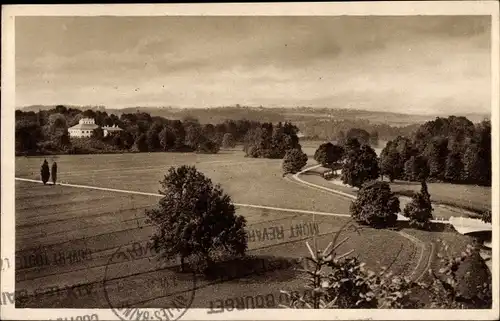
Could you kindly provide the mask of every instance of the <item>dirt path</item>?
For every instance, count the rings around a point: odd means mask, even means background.
[[[433,259],[434,243],[424,242],[402,231],[398,231],[397,233],[409,240],[419,249],[418,261],[410,275],[410,278],[415,281],[419,281],[425,274],[428,270]],[[322,165],[316,165],[307,168],[297,173],[292,176],[293,180],[294,180],[311,188],[332,193],[345,198],[356,199],[356,196],[333,189],[318,185],[302,180],[299,176],[313,169],[320,167]],[[409,219],[399,214],[398,215],[398,221],[406,221]],[[446,223],[440,220],[432,220],[431,222]]]

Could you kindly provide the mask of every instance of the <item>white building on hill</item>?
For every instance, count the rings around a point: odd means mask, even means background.
[[[105,126],[101,128],[103,128],[104,136],[105,137],[111,134],[117,133],[118,132],[123,130],[116,125],[112,125],[114,126]]]
[[[83,118],[81,119],[80,119],[78,124],[69,128],[68,129],[68,130],[70,137],[82,138],[83,137],[91,137],[93,130],[99,128],[99,126],[95,124],[95,123],[94,119],[88,118]]]
[[[82,118],[77,125],[68,128],[68,130],[70,137],[81,138],[87,137],[91,137],[93,130],[99,128],[100,126],[96,124],[94,119],[90,118]],[[115,125],[112,126],[106,126],[102,127],[103,131],[103,136],[105,137],[109,135],[123,130]]]

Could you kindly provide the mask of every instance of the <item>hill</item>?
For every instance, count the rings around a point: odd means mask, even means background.
[[[201,123],[219,123],[229,119],[244,119],[265,122],[279,122],[290,121],[298,123],[314,120],[326,121],[333,120],[366,120],[373,124],[385,124],[393,126],[404,126],[423,123],[434,119],[438,116],[444,116],[439,114],[431,115],[421,115],[375,111],[335,108],[326,108],[298,107],[288,108],[284,107],[276,108],[237,106],[227,106],[207,108],[186,108],[164,107],[129,107],[121,109],[113,109],[102,106],[70,106],[66,105],[66,107],[77,108],[83,110],[91,109],[114,114],[119,116],[124,113],[146,112],[153,116],[159,116],[171,119],[182,119],[188,117],[198,118]],[[56,106],[36,105],[17,108],[26,112],[30,111],[49,110]],[[471,113],[464,115],[455,115],[458,116],[464,116],[474,122],[478,122],[486,118],[489,119],[491,115],[485,114],[477,114]]]

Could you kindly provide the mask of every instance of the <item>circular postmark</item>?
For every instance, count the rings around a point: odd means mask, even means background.
[[[105,267],[103,285],[104,296],[113,313],[121,320],[142,320],[175,321],[182,317],[190,307],[194,300],[196,285],[196,276],[194,272],[184,273],[177,273],[178,266],[175,261],[159,260],[155,259],[156,253],[151,243],[143,244],[136,242],[118,248],[110,257]],[[148,305],[159,305],[162,307],[149,307]]]

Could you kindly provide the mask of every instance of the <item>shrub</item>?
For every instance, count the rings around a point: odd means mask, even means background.
[[[397,213],[400,212],[400,205],[399,200],[391,191],[388,183],[380,181],[371,181],[364,184],[358,193],[357,199],[351,203],[350,210],[351,216],[358,222],[377,227],[385,227],[394,225],[397,219]]]
[[[294,174],[298,172],[306,165],[308,158],[306,154],[301,151],[303,150],[297,149],[289,149],[286,153],[282,163],[283,171],[283,176],[289,173]]]
[[[146,215],[156,228],[156,233],[152,236],[153,244],[163,257],[179,256],[181,260],[181,267],[183,270],[186,258],[192,267],[198,270],[203,269],[206,273],[212,266],[221,251],[230,255],[244,255],[247,248],[246,234],[244,229],[246,222],[244,217],[236,215],[234,206],[229,196],[225,194],[219,185],[214,186],[211,180],[196,170],[195,166],[183,166],[176,168],[171,167],[161,182],[162,189],[160,193],[165,196],[159,201],[157,208],[146,211]]]
[[[432,307],[437,308],[452,308],[456,309],[471,308],[491,308],[492,302],[491,274],[488,268],[480,256],[478,247],[469,245],[466,250],[457,257],[452,257],[448,253],[437,253],[443,267],[437,273],[431,270],[430,273],[432,277],[431,292]],[[445,252],[447,251],[448,247],[443,241]]]
[[[432,213],[433,209],[429,194],[427,190],[427,185],[425,181],[420,184],[422,184],[421,191],[417,193],[413,196],[411,201],[405,207],[402,214],[410,219],[410,225],[415,226],[419,228],[429,228],[429,222],[432,218]]]
[[[358,308],[415,308],[421,306],[410,297],[411,289],[419,285],[406,278],[397,276],[395,277],[384,269],[377,274],[364,268],[364,263],[359,262],[356,257],[350,257],[351,251],[338,255],[336,251],[348,238],[336,243],[340,230],[331,243],[322,251],[314,251],[306,241],[310,254],[307,260],[312,263],[312,267],[304,270],[308,274],[306,288],[311,289],[311,294],[307,293],[301,296],[282,290],[290,298],[289,305],[283,307],[296,308],[330,309],[335,308],[349,309]]]

